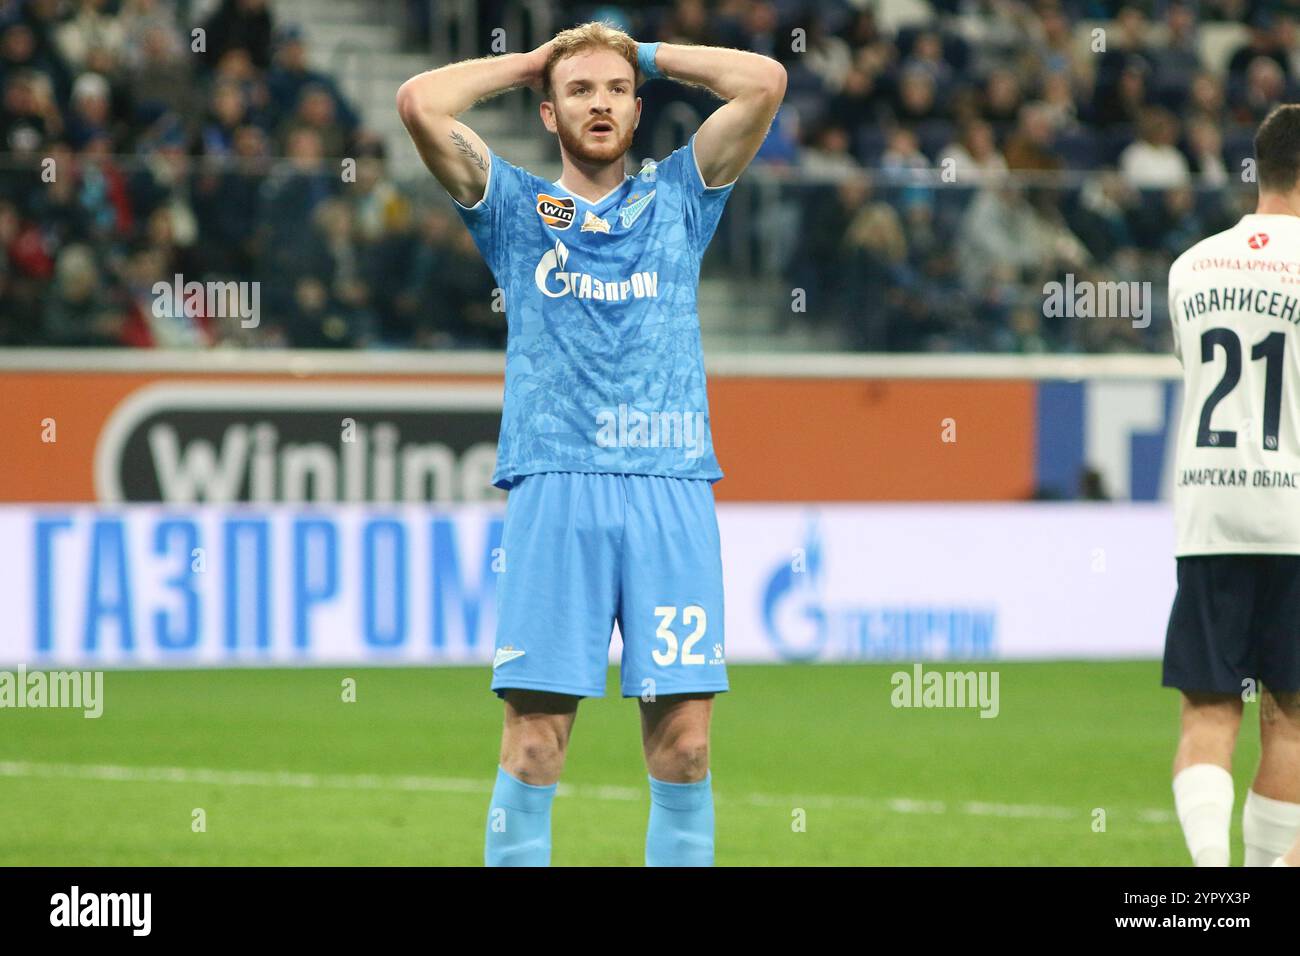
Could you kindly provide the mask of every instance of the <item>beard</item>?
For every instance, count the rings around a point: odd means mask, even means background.
[[[571,127],[563,123],[557,123],[557,130],[561,145],[572,158],[589,163],[609,163],[619,159],[627,153],[631,146],[634,130],[632,126],[621,127],[612,121],[608,121],[615,127],[614,136],[608,137],[603,141],[595,141],[586,134],[586,126],[592,122],[588,119],[583,126]]]

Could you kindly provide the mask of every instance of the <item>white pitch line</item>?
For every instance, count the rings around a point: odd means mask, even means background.
[[[137,767],[110,765],[0,761],[0,778],[70,779],[136,783],[165,783],[305,789],[323,789],[484,794],[491,793],[491,782],[465,778],[332,774],[286,771],[252,771],[173,767]],[[718,804],[743,803],[751,806],[851,810],[908,814],[986,816],[1062,820],[1087,819],[1091,811],[1057,806],[971,802],[952,803],[904,798],[872,798],[837,795],[780,795],[753,793],[737,798],[714,794]],[[609,785],[573,785],[561,783],[556,795],[608,801],[637,802],[646,799],[641,789]],[[1174,814],[1166,809],[1138,809],[1132,816],[1139,823],[1166,825],[1174,821]]]

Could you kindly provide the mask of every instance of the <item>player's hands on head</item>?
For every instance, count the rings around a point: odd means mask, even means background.
[[[545,66],[555,42],[552,39],[533,50],[529,55],[533,61],[533,74],[529,81],[529,86],[540,92],[543,87]]]

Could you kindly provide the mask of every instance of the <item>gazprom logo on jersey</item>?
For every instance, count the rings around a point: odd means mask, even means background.
[[[0,538],[16,545],[0,559],[8,627],[0,630],[0,662],[94,662],[124,666],[342,663],[445,663],[487,660],[493,647],[497,577],[505,569],[500,509],[482,505],[432,512],[425,508],[374,509],[366,506],[333,506],[329,510],[222,508],[177,509],[139,505],[105,509],[0,509]]]
[[[819,530],[814,522],[807,529],[803,546],[793,550],[791,559],[776,565],[762,594],[762,622],[766,636],[783,660],[865,660],[984,659],[996,657],[997,613],[990,608],[941,603],[878,604],[835,598],[826,586],[829,571]]]
[[[629,277],[610,280],[598,278],[584,272],[567,270],[570,254],[564,243],[557,239],[554,248],[543,254],[535,270],[535,282],[541,292],[551,298],[573,297],[618,302],[634,299],[658,297],[658,272],[636,271]]]

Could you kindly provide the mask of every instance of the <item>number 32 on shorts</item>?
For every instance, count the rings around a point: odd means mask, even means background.
[[[680,644],[680,660],[682,665],[703,665],[706,661],[705,654],[693,651],[695,646],[704,636],[707,626],[707,616],[704,609],[696,604],[682,608],[682,624],[689,629],[694,624],[694,629]],[[678,635],[671,629],[679,608],[672,606],[657,606],[653,611],[660,620],[656,632],[656,638],[665,642],[667,647],[653,649],[652,657],[658,666],[669,666],[677,661],[679,649]]]

